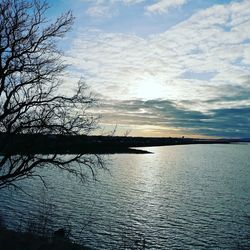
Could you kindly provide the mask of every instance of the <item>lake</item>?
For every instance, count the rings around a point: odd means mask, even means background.
[[[130,246],[143,243],[147,249],[250,249],[250,144],[238,144],[220,145],[187,145],[145,148],[155,154],[139,155],[122,154],[107,156],[107,160],[110,171],[100,172],[98,176],[98,181],[91,181],[81,185],[76,179],[53,169],[42,173],[51,189],[45,194],[46,198],[53,206],[53,217],[56,221],[55,226],[62,226],[69,222],[72,228],[72,238],[79,240],[94,249],[130,249]],[[36,215],[43,199],[43,186],[39,180],[26,180],[21,183],[22,187],[30,196],[20,192],[14,192],[7,189],[0,191],[0,212],[4,217],[9,227],[14,228],[22,224],[26,219]]]

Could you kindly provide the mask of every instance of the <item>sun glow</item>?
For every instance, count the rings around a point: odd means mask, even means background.
[[[148,100],[152,99],[163,98],[166,96],[166,90],[160,81],[159,81],[155,79],[140,79],[135,86],[135,91],[134,89],[135,97],[138,98]]]

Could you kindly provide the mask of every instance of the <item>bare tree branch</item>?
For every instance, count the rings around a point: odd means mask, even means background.
[[[88,114],[88,110],[95,102],[83,81],[79,80],[77,92],[71,96],[58,95],[59,90],[62,85],[60,78],[66,66],[61,57],[61,53],[56,45],[56,40],[63,37],[71,28],[74,18],[70,11],[59,16],[54,23],[49,23],[45,17],[48,6],[45,1],[11,0],[2,0],[0,4],[0,133],[7,134],[10,139],[13,135],[24,134],[47,134],[68,135],[87,134],[96,128],[97,118]],[[0,188],[14,183],[18,180],[36,175],[35,169],[39,167],[54,166],[84,179],[90,173],[95,176],[97,167],[103,167],[103,162],[99,156],[88,156],[78,155],[63,157],[57,154],[49,155],[14,155],[5,154],[0,159]],[[7,137],[5,144],[13,143]]]

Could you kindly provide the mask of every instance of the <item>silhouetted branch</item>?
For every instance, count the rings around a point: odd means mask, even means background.
[[[46,1],[10,0],[3,0],[0,4],[0,133],[7,134],[10,138],[14,135],[22,134],[67,135],[88,134],[96,128],[97,118],[88,114],[88,110],[95,102],[83,81],[79,79],[78,88],[72,96],[58,94],[61,86],[61,75],[66,66],[61,59],[61,54],[55,43],[57,38],[62,38],[72,25],[74,18],[70,10],[59,17],[50,25],[44,16],[48,8]],[[87,156],[79,155],[63,157],[57,154],[49,155],[31,155],[3,155],[0,161],[0,188],[24,178],[34,176],[34,170],[39,167],[54,166],[84,179],[89,171],[95,176],[97,167],[104,167],[99,156]],[[7,138],[5,144],[13,143]]]

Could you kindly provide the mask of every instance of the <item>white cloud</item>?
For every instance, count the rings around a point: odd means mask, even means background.
[[[150,12],[160,12],[158,13],[167,12],[169,8],[176,7],[186,4],[185,3],[189,0],[156,0],[154,4],[150,5],[149,5],[145,8]],[[148,1],[144,0],[80,0],[83,2],[89,2],[95,5],[101,5],[99,4],[108,5],[117,3],[121,3],[127,5],[133,5],[145,2],[145,3]]]
[[[81,0],[82,2],[86,2],[91,4],[91,6],[86,12],[89,16],[94,17],[100,18],[101,17],[111,17],[113,13],[113,8],[114,4],[121,3],[125,5],[135,5],[141,3],[146,3],[145,9],[147,13],[156,13],[161,14],[169,11],[169,9],[179,7],[187,3],[190,0],[157,0],[155,4],[149,5],[146,4],[147,1],[145,0],[92,0],[94,1],[88,0]]]
[[[106,6],[96,5],[98,6],[93,6],[87,9],[86,14],[92,17],[99,18],[103,18],[112,17],[113,15],[113,14],[110,9],[110,8]]]
[[[89,84],[101,94],[114,99],[142,98],[140,89],[145,84],[148,90],[156,88],[161,89],[158,97],[178,101],[193,100],[189,108],[204,110],[207,101],[224,96],[226,92],[221,92],[221,86],[231,85],[244,87],[246,83],[242,76],[250,74],[250,44],[246,42],[250,37],[248,30],[250,30],[250,0],[224,5],[217,5],[197,13],[193,16],[163,33],[146,38],[141,38],[135,35],[116,33],[105,33],[99,30],[82,30],[73,42],[72,47],[68,54],[68,61],[73,64],[78,73],[82,72]],[[203,74],[214,73],[212,79],[186,79],[182,76],[187,72]],[[229,104],[237,106],[237,99]],[[204,104],[197,107],[194,102]],[[156,92],[152,91],[152,99]],[[148,93],[147,99],[151,97]]]
[[[97,5],[101,4],[105,4],[107,5],[117,3],[122,3],[130,5],[138,4],[139,3],[147,1],[145,0],[80,0],[81,2],[85,2],[92,3],[94,5],[99,4]]]
[[[125,5],[134,5],[146,1],[144,0],[91,0],[81,0],[81,2],[85,2],[91,4],[91,6],[86,10],[86,14],[94,18],[110,18],[112,17],[118,13],[118,9],[116,8],[114,8],[114,4],[119,3],[121,3]]]
[[[123,2],[123,3],[128,5],[132,5],[144,2],[147,0],[113,0],[113,2]]]
[[[187,3],[188,0],[159,0],[154,4],[150,5],[145,8],[148,13],[164,13],[169,11],[169,9],[179,7]]]

